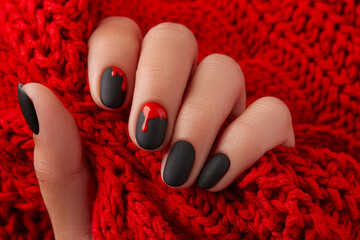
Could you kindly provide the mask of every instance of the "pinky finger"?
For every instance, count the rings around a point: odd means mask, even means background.
[[[253,103],[233,122],[227,127],[219,139],[213,150],[214,154],[212,158],[206,163],[199,176],[197,182],[198,186],[213,192],[219,191],[225,188],[229,185],[248,168],[252,165],[267,151],[279,145],[290,147],[295,146],[295,140],[290,111],[284,102],[274,97],[264,97],[257,100]]]

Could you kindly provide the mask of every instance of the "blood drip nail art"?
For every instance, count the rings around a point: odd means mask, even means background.
[[[139,145],[143,148],[148,150],[152,150],[157,148],[161,146],[164,140],[166,132],[167,124],[167,115],[166,111],[160,104],[153,102],[149,102],[144,105],[139,113],[137,121],[136,130],[136,138]]]
[[[100,97],[101,101],[106,107],[113,108],[120,108],[123,104],[125,100],[126,94],[127,82],[125,74],[120,68],[112,66],[105,69],[101,77],[100,84]]]

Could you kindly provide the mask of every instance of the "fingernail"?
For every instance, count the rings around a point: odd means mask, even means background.
[[[119,108],[124,104],[126,94],[127,82],[125,74],[120,68],[116,67],[109,67],[105,69],[101,77],[100,86],[100,99],[104,106],[111,108]]]
[[[207,189],[208,189],[214,186],[225,174],[229,168],[230,164],[230,160],[229,159],[225,154],[221,153],[217,153],[208,161],[202,170],[197,180],[197,184],[200,188]]]
[[[33,103],[22,88],[23,84],[19,83],[17,88],[18,100],[21,110],[25,120],[30,128],[34,134],[38,135],[39,131],[39,124],[36,112]]]
[[[171,149],[166,162],[164,169],[163,175],[163,179],[166,184],[174,187],[183,185],[187,180],[192,169],[195,156],[195,151],[193,145],[187,141],[181,140],[176,142]]]
[[[161,146],[164,140],[166,132],[167,124],[167,115],[166,111],[160,104],[153,102],[149,102],[143,106],[138,116],[136,128],[136,138],[138,143],[141,147],[145,149],[152,150],[157,148]]]

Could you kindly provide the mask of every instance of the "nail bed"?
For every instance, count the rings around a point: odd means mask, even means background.
[[[228,157],[223,153],[217,153],[206,163],[199,176],[197,180],[197,184],[199,187],[204,189],[208,189],[216,185],[221,178],[225,175],[228,170],[230,166],[230,161]]]
[[[33,103],[26,93],[22,88],[23,84],[19,83],[17,89],[18,100],[22,114],[23,114],[24,118],[32,132],[37,135],[39,134],[39,124],[35,108],[34,107]]]
[[[120,108],[123,104],[125,100],[126,94],[127,82],[125,74],[120,68],[116,67],[107,67],[104,71],[101,77],[100,82],[100,99],[104,106],[111,108]]]
[[[143,148],[149,150],[153,150],[159,148],[163,144],[166,133],[167,125],[167,115],[166,111],[160,104],[153,102],[145,103],[139,113],[136,126],[136,139],[139,145]]]
[[[175,143],[172,147],[169,154],[164,168],[163,177],[164,182],[168,185],[173,187],[180,186],[184,184],[188,178],[192,169],[195,156],[195,150],[193,146],[190,142],[184,140],[180,140]]]

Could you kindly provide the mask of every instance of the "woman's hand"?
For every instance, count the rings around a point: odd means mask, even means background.
[[[143,39],[139,27],[131,19],[120,17],[111,17],[102,21],[89,40],[88,72],[91,95],[96,104],[107,111],[120,111],[131,106],[128,129],[132,141],[139,147],[148,151],[159,151],[169,146],[168,152],[164,154],[161,170],[161,178],[168,186],[183,188],[191,186],[196,180],[199,187],[215,192],[224,189],[266,152],[278,145],[293,147],[295,143],[290,112],[282,101],[273,97],[266,97],[259,99],[245,109],[246,96],[244,76],[239,65],[227,55],[215,54],[207,56],[197,65],[197,44],[193,33],[182,25],[171,23],[162,23],[152,28]],[[45,203],[50,215],[54,230],[57,239],[91,239],[91,202],[94,195],[94,180],[87,162],[84,158],[80,137],[75,121],[70,114],[51,91],[42,85],[31,83],[18,87],[19,102],[26,121],[35,134],[34,139],[35,144],[34,161],[35,169]],[[219,135],[220,128],[231,113],[236,119]]]

